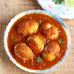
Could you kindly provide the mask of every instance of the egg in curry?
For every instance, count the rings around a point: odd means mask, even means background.
[[[66,50],[67,44],[67,37],[65,32],[63,28],[58,21],[54,18],[48,15],[43,14],[39,13],[29,13],[31,14],[27,14],[22,17],[15,22],[11,28],[8,34],[8,47],[11,54],[16,61],[23,66],[28,68],[30,69],[37,70],[41,70],[46,69],[51,67],[60,61],[62,57],[63,57]]]

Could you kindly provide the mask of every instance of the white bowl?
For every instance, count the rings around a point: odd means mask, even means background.
[[[44,10],[47,10],[52,12],[57,15],[61,18],[66,19],[70,19],[74,18],[74,8],[68,7],[64,2],[61,4],[56,4],[52,1],[54,0],[37,0],[38,2]]]
[[[63,62],[67,55],[70,48],[71,38],[70,40],[70,35],[69,31],[67,27],[61,19],[56,15],[55,15],[48,11],[42,10],[27,10],[29,11],[25,11],[17,15],[12,19],[11,20],[8,24],[4,33],[4,44],[5,50],[9,58],[16,66],[25,71],[36,73],[42,73],[53,70],[53,69],[57,67]],[[8,45],[7,44],[7,40],[8,34],[10,30],[10,29],[14,23],[16,20],[17,22],[17,18],[18,19],[25,15],[25,14],[29,14],[30,13],[40,13],[49,15],[55,18],[56,18],[57,21],[60,22],[60,23],[63,27],[66,33],[68,42],[67,41],[67,46],[66,51],[64,55],[60,61],[56,64],[50,68],[49,68],[42,70],[35,70],[29,69],[25,67],[24,67],[17,62],[16,61],[12,56],[9,51]]]

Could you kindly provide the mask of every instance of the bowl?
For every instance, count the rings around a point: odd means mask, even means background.
[[[27,10],[29,11],[25,11],[17,15],[12,19],[11,20],[8,24],[4,33],[4,45],[6,53],[9,58],[12,62],[14,64],[21,69],[25,71],[31,72],[34,73],[42,73],[50,71],[54,69],[60,65],[65,59],[68,54],[68,50],[69,52],[71,42],[70,35],[69,31],[66,25],[57,15],[53,14],[49,11],[41,10]],[[9,51],[7,43],[8,32],[9,34],[10,29],[14,23],[16,21],[21,17],[27,14],[29,14],[30,13],[40,13],[50,15],[52,17],[53,17],[61,24],[65,31],[67,36],[67,42],[68,40],[67,45],[67,47],[64,55],[60,61],[56,64],[50,68],[49,68],[42,70],[32,70],[25,67],[24,67],[17,62],[16,61],[12,56]]]

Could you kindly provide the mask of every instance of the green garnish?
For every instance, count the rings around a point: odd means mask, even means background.
[[[58,40],[59,44],[64,44],[65,42],[61,39]]]
[[[36,59],[36,62],[41,62],[42,60],[42,59],[39,55]]]
[[[15,42],[17,41],[17,38],[13,38],[12,41]]]
[[[41,20],[37,20],[38,23],[42,23],[42,21]]]
[[[56,3],[54,4],[62,4],[62,1],[64,0],[54,0],[52,1]]]

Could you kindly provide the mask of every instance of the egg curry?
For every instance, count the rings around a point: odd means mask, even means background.
[[[37,70],[41,70],[49,68],[55,65],[56,64],[61,60],[65,53],[67,46],[67,37],[63,27],[60,24],[56,19],[48,15],[39,13],[29,13],[31,14],[27,14],[22,17],[15,22],[11,28],[8,34],[8,47],[11,54],[16,61],[23,66],[30,69]]]

